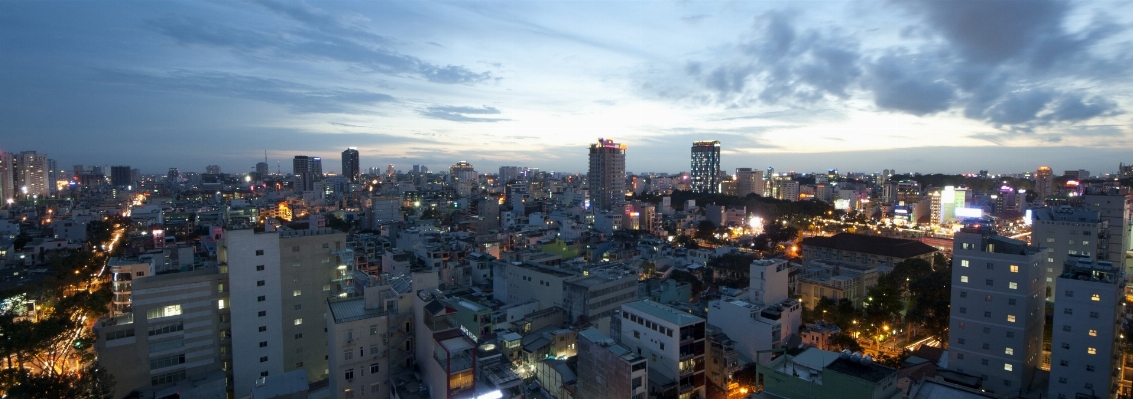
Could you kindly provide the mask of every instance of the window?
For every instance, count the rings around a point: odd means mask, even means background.
[[[300,247],[298,246],[292,246],[292,252],[298,252],[300,251]]]
[[[261,356],[259,360],[261,363],[266,362],[268,361],[268,357],[266,356]]]
[[[1055,259],[1051,258],[1048,257],[1047,259],[1048,263],[1052,263],[1055,261],[1053,260]]]
[[[985,295],[985,301],[987,302],[991,302],[993,300],[993,296],[991,295]]]
[[[967,283],[968,281],[968,276],[960,276],[960,282],[963,283]]]
[[[264,255],[264,250],[256,250],[255,253],[256,256],[260,256]]]
[[[993,270],[994,268],[994,264],[990,262],[986,264],[986,268],[989,270]]]
[[[379,368],[380,368],[378,363],[374,363],[370,365],[370,372],[371,374],[375,374],[379,372]]]
[[[258,280],[256,283],[257,286],[265,286],[266,283],[265,280]]]
[[[1073,309],[1071,308],[1064,308],[1064,314],[1071,315],[1073,314]]]
[[[151,319],[174,316],[183,314],[182,313],[181,307],[181,304],[171,305],[149,309],[147,312],[147,319]]]
[[[294,306],[294,310],[301,310],[302,308],[301,304],[295,304]]]
[[[183,370],[174,372],[162,374],[155,376],[151,377],[151,384],[155,386],[177,382],[186,379],[186,372]]]
[[[983,333],[988,334],[991,332],[991,328],[989,327],[984,327],[983,329]]]
[[[966,313],[966,308],[964,307],[960,307],[959,310],[959,312],[963,314]]]
[[[301,325],[303,321],[302,322],[302,318],[298,318],[294,320],[294,325]]]
[[[1012,323],[1016,322],[1016,318],[1015,315],[1008,315],[1007,317],[1007,321]]]
[[[1016,305],[1016,299],[1011,298],[1009,299],[1008,300],[1008,305]]]
[[[1067,332],[1071,332],[1072,331],[1072,327],[1069,325],[1064,325],[1063,327],[1063,331]]]
[[[961,291],[960,293],[960,297],[962,298],[966,298],[967,296],[967,292],[965,291]]]
[[[960,338],[957,340],[958,344],[964,345],[966,340],[964,338]]]
[[[1091,329],[1088,331],[1088,335],[1092,337],[1096,337],[1097,335],[1097,330]]]
[[[1100,301],[1100,295],[1098,294],[1092,294],[1091,296],[1091,300],[1094,301]]]
[[[1046,242],[1051,243],[1055,242],[1054,241],[1054,238],[1048,238],[1047,237]]]
[[[958,323],[958,327],[961,329],[965,329],[966,327],[966,323],[961,321],[961,322]]]
[[[139,277],[145,276],[145,272],[143,272],[140,271],[135,273],[135,275]]]
[[[1070,349],[1070,344],[1065,342],[1061,344],[1061,347],[1064,349]]]
[[[1086,367],[1086,371],[1091,371],[1091,372],[1095,370],[1094,366],[1092,365],[1087,365]]]
[[[988,365],[989,363],[988,359],[981,359],[981,365]]]
[[[185,363],[185,354],[179,354],[150,360],[150,369],[157,369]]]
[[[1066,360],[1061,360],[1060,362],[1060,366],[1068,366],[1068,361]]]
[[[988,343],[984,343],[983,345],[982,343],[982,349],[986,350],[990,349],[990,347]]]
[[[1097,319],[1099,316],[1098,312],[1090,312],[1090,313],[1089,317],[1092,318]]]
[[[349,360],[353,359],[353,351],[351,350],[347,350],[343,351],[343,359],[345,360]]]
[[[985,284],[989,286],[993,286],[994,284],[994,280],[992,279],[986,279],[985,282]]]
[[[1087,349],[1087,353],[1091,355],[1096,355],[1097,350],[1095,349],[1097,348],[1090,347],[1088,348]]]
[[[301,339],[303,336],[302,332],[297,334],[295,334],[294,339]]]
[[[323,243],[322,246],[322,248],[326,249],[329,248],[329,243]]]
[[[152,336],[164,334],[181,331],[183,330],[183,322],[177,322],[168,324],[151,326],[148,329],[148,336]]]
[[[301,290],[294,290],[293,292],[293,296],[301,296],[302,294]]]
[[[325,291],[330,291],[331,287],[330,285],[324,285],[322,290]]]
[[[1013,366],[1009,363],[1005,363],[1004,368],[1005,371],[1011,371],[1013,370]],[[1006,381],[1005,379],[1005,384],[1009,385],[1009,382],[1011,381]]]
[[[1010,265],[1009,269],[1011,273],[1018,273],[1019,271],[1019,266],[1017,265]]]
[[[268,343],[266,342],[268,341],[262,341],[260,342],[259,343],[259,347],[266,347]]]
[[[1067,290],[1065,291],[1064,292],[1064,296],[1069,297],[1073,297],[1073,291]]]
[[[267,329],[266,326],[259,326],[258,331],[261,332],[266,332]]]
[[[1060,377],[1059,379],[1059,383],[1061,383],[1065,384],[1067,382],[1067,378],[1065,377]]]
[[[379,333],[379,330],[378,325],[371,325],[369,329],[370,331],[370,335],[375,335]]]
[[[256,271],[264,271],[265,269],[265,265],[257,265],[255,268]]]
[[[1009,387],[1012,385],[1012,381],[1007,379],[1004,380],[1004,385]],[[1010,365],[1005,365],[1005,369],[1008,370],[1010,370]]]
[[[266,311],[259,311],[258,313],[258,317],[265,317],[266,315]]]
[[[266,296],[258,296],[257,298],[257,302],[262,302],[266,301]]]
[[[991,312],[989,311],[985,311],[984,313],[984,317],[989,318],[991,317]]]
[[[134,331],[131,327],[131,329],[118,331],[114,332],[107,332],[105,336],[105,340],[113,340],[136,336]]]
[[[1005,348],[1005,354],[1008,355],[1013,355],[1013,348],[1007,347],[1009,348]]]
[[[1017,283],[1015,282],[1009,282],[1008,287],[1010,289],[1017,289]]]
[[[964,354],[962,353],[958,353],[957,355],[957,359],[962,360],[964,359]]]
[[[964,267],[969,267],[969,261],[967,260],[961,260],[961,266]]]
[[[1087,240],[1083,240],[1082,243],[1083,246],[1089,245],[1089,241]]]
[[[267,371],[262,371],[260,374],[261,377],[267,377],[269,372]]]

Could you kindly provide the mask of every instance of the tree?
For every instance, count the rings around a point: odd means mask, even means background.
[[[717,227],[712,221],[704,220],[699,222],[697,230],[695,234],[695,238],[707,240],[713,239],[716,231]]]
[[[913,302],[906,316],[906,322],[920,325],[930,336],[942,342],[946,342],[948,329],[950,321],[951,269],[943,269],[935,272],[910,284],[910,292],[915,293],[911,297]]]
[[[686,282],[690,283],[690,287],[692,292],[692,298],[698,297],[705,287],[703,282],[691,273],[683,270],[674,270],[669,274],[669,278],[682,283]]]
[[[849,350],[852,352],[862,352],[864,349],[859,342],[846,332],[839,332],[830,337],[830,348],[836,351]]]
[[[655,263],[651,261],[644,261],[639,264],[640,273],[639,274],[646,277],[646,278],[651,277],[655,274],[657,269]]]
[[[339,218],[333,214],[329,214],[326,219],[327,227],[337,230],[345,232],[349,232],[351,228],[351,223]]]

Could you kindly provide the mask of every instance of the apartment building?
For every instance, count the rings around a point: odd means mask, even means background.
[[[704,319],[668,306],[647,300],[642,300],[621,305],[621,313],[620,342],[649,361],[649,367],[657,372],[658,381],[650,381],[651,392],[660,392],[675,389],[679,399],[706,398],[705,383],[706,323]]]
[[[1066,261],[1056,291],[1054,308],[1049,393],[1053,398],[1066,399],[1084,397],[1119,398],[1118,383],[1121,375],[1123,344],[1124,339],[1120,338],[1122,326],[1120,320],[1123,308],[1125,283],[1122,269],[1111,262],[1079,257],[1073,257]]]
[[[1044,280],[1048,286],[1045,297],[1049,300],[1053,300],[1058,278],[1063,273],[1063,266],[1069,258],[1080,256],[1105,259],[1108,257],[1108,221],[1100,218],[1100,212],[1066,206],[1038,208],[1032,211],[1032,244],[1045,249],[1044,269]]]

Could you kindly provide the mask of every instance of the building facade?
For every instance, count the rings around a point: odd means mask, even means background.
[[[1032,244],[1043,248],[1045,252],[1043,261],[1044,281],[1047,285],[1045,296],[1048,300],[1053,300],[1056,286],[1063,271],[1063,266],[1070,257],[1082,256],[1107,260],[1108,252],[1108,221],[1101,219],[1099,212],[1065,206],[1056,208],[1050,207],[1032,209]]]
[[[627,147],[623,144],[616,143],[611,139],[601,139],[595,144],[591,144],[589,152],[589,166],[587,179],[592,209],[605,210],[612,210],[625,200],[625,152]]]
[[[720,187],[720,141],[698,141],[693,143],[691,150],[691,179],[692,191],[698,193],[719,193]]]
[[[1066,399],[1082,397],[1119,398],[1118,384],[1121,374],[1122,340],[1119,336],[1122,328],[1121,318],[1124,298],[1125,283],[1122,269],[1110,262],[1078,257],[1074,257],[1066,261],[1056,290],[1053,320],[1049,393],[1053,398]]]
[[[358,183],[361,175],[359,153],[356,148],[349,148],[341,153],[341,159],[342,175],[347,178],[350,183]]]
[[[663,383],[656,386],[650,384],[652,393],[675,388],[678,399],[706,398],[705,375],[706,345],[706,321],[701,318],[665,305],[646,300],[622,304],[620,335],[622,344],[649,360],[649,367],[657,372]]]

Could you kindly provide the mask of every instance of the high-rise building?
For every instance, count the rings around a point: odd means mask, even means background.
[[[131,170],[130,166],[111,166],[111,185],[115,187],[124,187],[132,184],[131,181]]]
[[[582,398],[607,399],[644,398],[648,392],[648,360],[622,345],[616,344],[614,340],[594,328],[589,328],[578,333],[578,393],[575,397]]]
[[[399,372],[407,367],[405,360],[413,355],[407,342],[412,335],[412,295],[407,295],[411,289],[410,277],[402,275],[394,276],[368,276],[354,284],[361,295],[329,299],[326,324],[329,352],[329,386],[335,397],[382,398],[391,397],[391,376],[396,368]]]
[[[1032,381],[1041,362],[1045,307],[1043,274],[1041,249],[1016,240],[996,235],[993,221],[987,219],[969,219],[954,237],[949,339],[949,368],[968,375],[981,377],[984,390],[998,393],[1015,392],[1028,386]]]
[[[691,163],[692,191],[698,193],[719,193],[720,185],[720,141],[695,141],[691,148]]]
[[[1133,275],[1130,271],[1133,266],[1133,262],[1126,264],[1125,252],[1133,249],[1132,241],[1133,235],[1130,231],[1130,223],[1133,218],[1133,197],[1116,193],[1109,194],[1087,194],[1083,196],[1083,204],[1086,209],[1098,211],[1100,216],[1108,224],[1107,241],[1108,239],[1106,260],[1123,267],[1127,278]]]
[[[1035,188],[1038,195],[1036,201],[1039,203],[1044,203],[1047,196],[1053,195],[1053,173],[1052,169],[1046,166],[1043,166],[1038,168],[1035,174]]]
[[[623,304],[621,308],[620,331],[620,343],[649,359],[649,368],[658,372],[658,377],[676,385],[678,398],[706,398],[704,366],[706,350],[706,321],[702,318],[666,305],[647,300]]]
[[[50,194],[53,197],[57,197],[58,193],[58,181],[59,173],[62,172],[58,168],[56,160],[52,159],[48,159],[47,162],[48,172],[48,176],[47,180],[49,188]]]
[[[321,157],[310,157],[310,173],[312,177],[312,181],[321,181],[323,177],[322,161]]]
[[[360,171],[359,151],[355,148],[352,147],[342,152],[342,175],[348,178],[351,183],[358,183],[361,174]]]
[[[267,177],[270,173],[270,168],[267,162],[258,162],[255,167],[256,172],[256,176],[258,180],[262,180]]]
[[[220,166],[216,165],[207,165],[205,171],[206,174],[221,174],[221,170]]]
[[[167,180],[171,183],[175,183],[179,181],[180,177],[179,169],[177,168],[169,168],[167,174]]]
[[[324,316],[327,310],[327,299],[348,292],[347,282],[353,267],[353,252],[345,249],[346,234],[330,229],[282,230],[274,232],[254,232],[250,230],[225,230],[218,254],[219,261],[227,266],[231,286],[234,392],[248,392],[259,378],[301,369],[306,371],[308,381],[316,382],[328,379],[327,326]]]
[[[590,145],[588,178],[587,176],[592,209],[611,210],[625,200],[625,152],[627,147],[623,144],[616,143],[611,139],[600,138],[597,143]]]
[[[747,195],[753,193],[763,196],[764,194],[765,183],[763,177],[763,171],[750,168],[737,168],[736,173],[736,179],[737,195],[742,197]]]
[[[10,153],[0,152],[0,206],[6,206],[9,200],[14,200],[17,195],[15,168],[15,157]]]
[[[520,178],[520,174],[521,168],[517,166],[501,166],[499,169],[499,185],[505,185]]]
[[[1044,249],[1043,267],[1047,286],[1046,296],[1047,300],[1053,300],[1059,278],[1063,273],[1063,266],[1068,259],[1075,256],[1082,256],[1104,260],[1108,258],[1108,240],[1104,238],[1108,231],[1108,221],[1102,219],[1098,211],[1063,206],[1038,208],[1032,210],[1032,245],[1039,246]]]
[[[1119,365],[1122,357],[1120,346],[1124,340],[1118,337],[1122,329],[1121,315],[1124,304],[1124,279],[1121,267],[1112,263],[1084,258],[1071,257],[1063,267],[1064,272],[1058,277],[1059,282],[1055,297],[1051,346],[1049,393],[1052,398],[1118,398]]]
[[[29,197],[33,196],[46,197],[50,196],[50,187],[48,179],[48,167],[47,156],[44,154],[39,154],[34,151],[23,151],[16,158],[16,175],[15,188],[21,193]]]
[[[298,155],[293,158],[293,177],[294,181],[293,186],[293,191],[301,192],[313,190],[313,182],[311,161],[310,157],[303,155]]]

